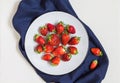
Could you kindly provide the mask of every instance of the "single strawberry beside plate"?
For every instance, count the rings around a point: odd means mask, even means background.
[[[98,60],[93,60],[90,65],[90,70],[94,70],[97,66],[98,64]]]
[[[102,56],[103,55],[102,51],[98,48],[91,48],[91,52],[96,56]]]

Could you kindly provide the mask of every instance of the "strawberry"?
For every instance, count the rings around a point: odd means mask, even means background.
[[[56,56],[52,58],[51,63],[54,67],[55,66],[59,65],[60,61],[60,57]]]
[[[44,36],[46,36],[48,32],[48,30],[46,26],[44,26],[40,28],[39,32]]]
[[[93,60],[90,65],[90,69],[92,70],[96,68],[98,64],[98,60]]]
[[[63,54],[61,59],[64,61],[69,61],[71,58],[72,57],[71,54],[67,53],[64,54],[64,56]]]
[[[50,61],[52,58],[51,54],[46,54],[42,56],[42,59],[46,61]]]
[[[70,35],[68,33],[64,32],[61,37],[62,44],[65,45],[69,42],[70,38]]]
[[[74,55],[78,54],[78,51],[76,47],[70,46],[68,48],[70,54],[76,54]]]
[[[75,28],[73,28],[75,27],[71,25],[67,25],[67,31],[72,34],[75,34],[76,32]]]
[[[46,44],[45,43],[45,39],[41,36],[40,37],[37,33],[34,37],[34,40],[38,43],[42,45]]]
[[[63,22],[59,22],[56,26],[56,30],[57,34],[61,34],[64,30]]]
[[[53,46],[58,46],[60,42],[59,36],[56,34],[50,34],[48,37],[48,44],[52,45]]]
[[[102,56],[103,55],[102,51],[98,48],[91,48],[91,52],[96,56]]]
[[[52,53],[54,56],[61,56],[66,53],[66,51],[64,47],[63,46],[59,46],[55,48]]]
[[[55,30],[55,26],[53,24],[49,23],[48,22],[47,27],[50,32],[54,32]]]
[[[80,37],[74,36],[76,37],[72,37],[68,43],[70,45],[75,45],[79,43],[80,39]]]
[[[35,49],[35,50],[37,53],[41,53],[43,50],[42,46],[40,45],[38,45]]]
[[[43,48],[45,53],[49,53],[53,51],[54,49],[52,45],[46,44]]]

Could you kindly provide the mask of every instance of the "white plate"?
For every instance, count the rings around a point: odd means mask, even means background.
[[[36,19],[33,22],[30,26],[27,32],[25,39],[25,48],[28,58],[35,67],[39,70],[47,74],[54,75],[62,75],[70,72],[74,70],[78,67],[79,67],[81,63],[82,63],[86,56],[88,48],[88,36],[86,31],[80,21],[71,15],[67,13],[61,12],[55,11],[57,12],[51,12],[44,14],[40,16]],[[33,39],[34,35],[39,32],[38,31],[39,27],[45,25],[47,23],[51,23],[55,24],[56,23],[60,21],[62,21],[66,24],[70,24],[73,25],[76,29],[76,34],[73,35],[76,36],[74,35],[81,37],[80,42],[76,47],[78,48],[78,52],[80,52],[76,55],[73,55],[72,59],[70,61],[66,62],[61,61],[59,65],[54,67],[52,66],[47,62],[41,59],[42,54],[38,54],[34,52],[34,48],[37,44]]]

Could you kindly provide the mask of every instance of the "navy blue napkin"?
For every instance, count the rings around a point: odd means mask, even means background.
[[[103,47],[102,46],[99,41],[94,34],[87,25],[80,20],[74,11],[69,2],[69,0],[22,0],[19,5],[18,8],[18,9],[14,17],[13,18],[13,25],[16,31],[20,34],[21,38],[19,42],[19,48],[23,55],[26,59],[31,65],[35,70],[38,75],[43,78],[46,82],[65,83],[101,83],[102,79],[104,79],[108,66],[108,59]],[[31,23],[39,16],[43,14],[52,11],[60,11],[68,13],[72,15],[78,19],[82,23],[86,30],[88,34],[89,38],[89,47],[87,55],[84,61],[78,68],[71,72],[67,74],[54,76],[55,75],[49,75],[42,72],[36,69],[31,63],[28,59],[27,55],[26,54],[24,44],[25,40],[25,36],[28,29]],[[96,47],[100,48],[103,53],[103,55],[102,57],[98,57],[94,56],[93,55],[90,51],[90,50],[92,47]],[[92,60],[93,60],[96,59],[99,61],[99,64],[95,70],[90,70],[89,67],[90,64]]]

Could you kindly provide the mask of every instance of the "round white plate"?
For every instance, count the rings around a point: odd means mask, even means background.
[[[55,11],[57,12],[51,12],[44,14],[40,16],[36,19],[33,22],[30,26],[26,34],[25,41],[25,47],[26,53],[28,57],[28,58],[35,67],[39,70],[47,74],[54,75],[62,75],[70,72],[74,70],[78,67],[79,67],[81,63],[82,63],[86,56],[88,48],[88,36],[86,31],[80,21],[73,16],[67,13],[61,12]],[[61,61],[59,65],[54,67],[50,65],[47,61],[42,60],[41,57],[44,54],[38,54],[34,52],[34,49],[37,44],[33,39],[34,35],[38,33],[38,31],[39,27],[45,25],[47,23],[52,23],[54,24],[60,21],[62,21],[66,24],[70,24],[73,25],[76,29],[76,33],[72,36],[79,36],[80,38],[80,42],[76,47],[78,48],[78,52],[80,52],[76,55],[73,55],[70,61],[66,62]]]

